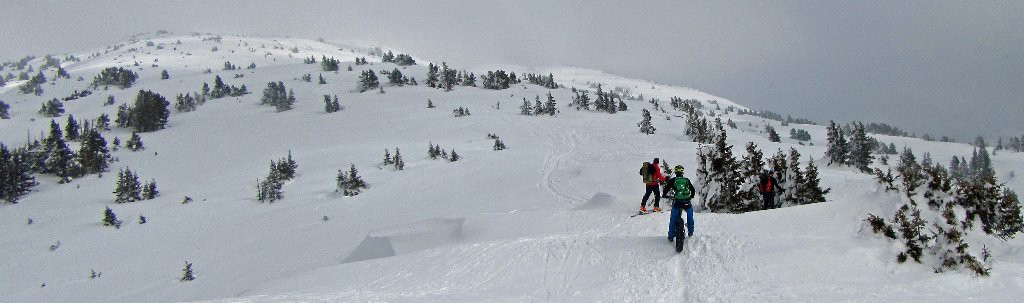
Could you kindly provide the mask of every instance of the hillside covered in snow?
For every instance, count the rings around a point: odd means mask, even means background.
[[[803,301],[1012,301],[1024,294],[1024,239],[987,235],[978,223],[962,229],[967,251],[989,269],[986,277],[960,265],[937,274],[942,254],[928,253],[921,262],[897,260],[907,245],[872,231],[869,213],[889,220],[911,198],[938,220],[945,206],[927,210],[923,191],[909,199],[898,180],[890,191],[871,174],[849,166],[828,164],[828,123],[779,120],[705,92],[572,67],[472,70],[447,64],[444,58],[418,58],[413,51],[300,39],[157,33],[91,52],[32,58],[4,65],[0,96],[9,118],[0,120],[0,141],[10,150],[50,142],[51,120],[66,133],[69,117],[100,131],[111,156],[108,168],[61,178],[58,173],[34,173],[35,185],[13,202],[0,201],[0,302],[161,302],[184,301],[245,302],[382,301],[782,302]],[[637,172],[641,163],[660,157],[671,166],[682,165],[702,195],[713,185],[697,182],[703,164],[697,153],[711,149],[715,142],[695,142],[686,121],[689,114],[723,122],[733,157],[742,158],[750,142],[765,156],[800,154],[797,167],[816,166],[826,202],[739,213],[722,212],[698,202],[695,233],[678,255],[666,240],[668,212],[634,217],[645,189]],[[870,168],[897,173],[901,151],[908,150],[936,164],[948,165],[953,157],[969,159],[979,150],[969,144],[870,134],[882,146],[896,148],[890,155],[875,152]],[[134,127],[118,127],[119,106],[134,106],[144,90],[167,100],[169,117],[153,131],[137,131],[143,147],[135,152],[127,147]],[[1023,189],[1024,153],[990,147],[992,175],[1006,190]],[[121,204],[115,193],[120,173],[130,169],[143,184],[156,183],[156,197]],[[295,164],[292,178],[280,178],[270,164],[289,157]],[[345,191],[338,177],[350,180],[353,167],[367,187]],[[950,237],[929,224],[922,229],[932,242]],[[280,197],[267,198],[268,179],[278,180]],[[64,111],[54,118],[43,105],[56,99]],[[118,227],[103,225],[107,208],[121,221]],[[971,212],[950,206],[949,215],[964,221]],[[131,71],[107,80],[99,75],[113,68]],[[650,112],[652,130],[641,133],[644,112]],[[69,150],[79,151],[86,140],[67,140]],[[109,117],[109,131],[100,127],[99,116]],[[402,166],[384,162],[400,155]],[[580,110],[582,94],[592,103]],[[768,127],[782,135],[771,141]],[[436,65],[441,79],[429,77]],[[31,83],[41,73],[46,82]]]

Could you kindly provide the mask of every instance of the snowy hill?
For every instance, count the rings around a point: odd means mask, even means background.
[[[219,75],[227,85],[246,86],[252,94],[211,100],[191,112],[172,112],[165,130],[140,134],[146,149],[136,152],[121,148],[107,172],[59,184],[53,175],[37,175],[38,185],[17,204],[0,205],[0,258],[0,291],[4,302],[116,302],[497,301],[669,302],[688,301],[1012,301],[1024,293],[1024,243],[1019,237],[1008,241],[984,240],[996,262],[990,277],[976,277],[966,271],[937,274],[928,265],[897,264],[890,241],[862,229],[868,213],[889,215],[898,206],[899,194],[885,191],[869,174],[824,165],[825,126],[790,124],[726,111],[744,106],[703,92],[575,68],[495,69],[552,76],[563,88],[551,89],[523,82],[502,90],[457,86],[450,92],[425,86],[428,62],[443,62],[445,58],[416,58],[417,65],[403,66],[381,62],[380,51],[371,47],[292,39],[160,34],[140,36],[119,46],[74,56],[82,60],[61,65],[72,77],[44,83],[42,96],[18,93],[19,80],[0,88],[0,99],[11,105],[11,119],[0,120],[0,142],[13,148],[44,137],[51,122],[37,113],[44,101],[89,89],[93,94],[63,103],[67,113],[54,120],[63,126],[68,115],[91,120],[106,112],[113,120],[119,104],[132,102],[139,90],[151,90],[174,102],[175,95],[196,92]],[[640,163],[659,157],[696,173],[698,144],[683,135],[684,114],[667,106],[671,97],[698,100],[706,110],[738,124],[728,136],[736,154],[750,141],[768,154],[794,148],[820,166],[821,185],[832,189],[825,203],[740,214],[696,213],[696,235],[678,255],[666,241],[667,212],[632,218],[644,190],[636,171]],[[269,163],[290,153],[298,163],[297,176],[283,186],[284,199],[273,204],[256,201],[257,179],[266,179]],[[126,167],[159,185],[160,195],[153,200],[116,204],[113,195],[117,171]],[[596,85],[621,93],[629,109],[613,114],[569,108],[574,88],[596,92]],[[971,145],[875,135],[880,142],[929,153],[939,163],[972,153]],[[383,94],[374,89],[360,94],[357,83],[362,70],[398,70],[421,85],[391,86],[382,74]],[[140,76],[132,88],[91,89],[91,78],[107,67],[129,67]],[[1024,153],[1001,152],[992,157],[999,178],[1015,191],[1024,188],[1015,171],[1024,171]],[[297,96],[293,109],[281,112],[259,103],[264,87],[279,80]],[[350,198],[336,192],[335,175],[353,164],[370,188]],[[548,92],[557,100],[557,116],[521,116],[522,99],[544,101]],[[804,145],[787,138],[774,144],[762,133],[766,122],[785,135],[794,127],[810,132],[812,139]],[[398,148],[406,164],[403,171],[381,165],[385,151]],[[457,163],[427,157],[428,143],[463,157]],[[640,134],[641,108],[653,111],[656,134]],[[325,114],[323,95],[337,95],[344,110]],[[106,206],[124,222],[120,229],[101,225]],[[323,72],[319,61],[323,57],[341,60],[339,72]],[[127,141],[132,131],[114,126],[102,136]],[[186,262],[193,264],[196,280],[180,282]],[[509,149],[495,151],[488,134],[497,134]],[[469,108],[469,116],[454,117],[453,109]],[[659,99],[662,110],[655,110],[650,98]],[[371,64],[355,65],[354,60],[365,57]],[[223,70],[226,61],[242,69]],[[113,95],[116,105],[103,105]],[[39,69],[41,58],[29,63]]]

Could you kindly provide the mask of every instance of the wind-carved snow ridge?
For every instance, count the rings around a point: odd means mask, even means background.
[[[617,198],[607,193],[601,192],[594,194],[594,196],[581,205],[572,209],[576,210],[586,210],[605,209],[613,207],[617,203]]]
[[[462,236],[462,226],[465,220],[464,218],[436,218],[370,232],[364,239],[342,263],[348,263],[380,258],[390,257],[402,254],[458,243]]]

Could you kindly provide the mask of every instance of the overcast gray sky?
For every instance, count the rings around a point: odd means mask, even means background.
[[[229,34],[276,35],[378,43],[411,52],[415,56],[467,67],[494,64],[533,66],[567,65],[598,69],[626,76],[697,88],[749,106],[816,120],[886,122],[912,132],[971,139],[974,135],[1022,135],[1024,129],[1024,54],[1024,1],[564,1],[553,3],[541,1],[162,1],[0,1],[0,59],[7,61],[29,54],[39,55],[101,48],[135,33],[163,30],[179,33],[196,31]]]

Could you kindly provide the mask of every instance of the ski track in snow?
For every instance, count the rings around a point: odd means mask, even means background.
[[[553,176],[559,169],[563,167],[567,158],[575,153],[577,146],[577,135],[575,129],[571,129],[566,132],[559,132],[555,134],[547,133],[543,134],[538,131],[539,127],[531,127],[534,136],[543,137],[545,142],[550,148],[545,158],[542,169],[543,175],[539,185],[546,191],[567,204],[577,204],[584,199],[575,197],[563,191],[558,189],[555,183],[557,181]]]

